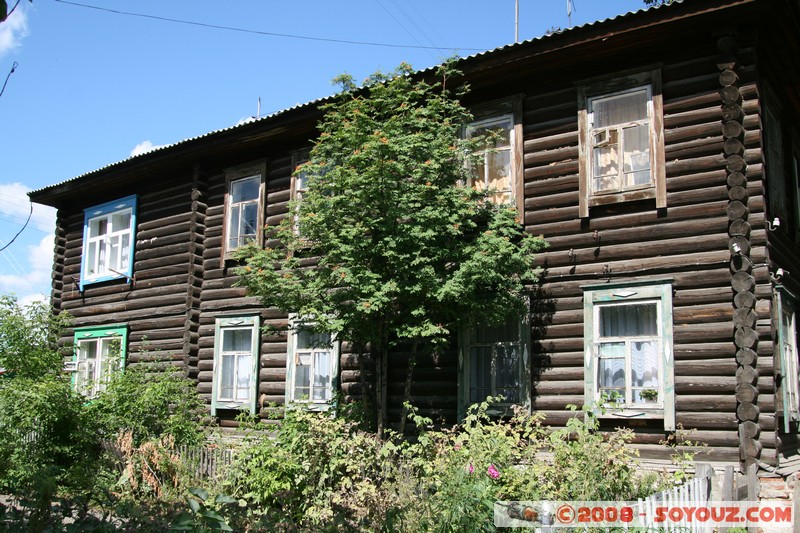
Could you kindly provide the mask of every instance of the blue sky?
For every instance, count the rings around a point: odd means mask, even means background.
[[[431,66],[454,54],[469,55],[508,44],[514,41],[514,0],[241,0],[224,2],[203,0],[22,0],[14,13],[0,25],[0,87],[16,61],[18,65],[0,99],[0,248],[8,244],[22,227],[30,209],[25,192],[57,183],[128,157],[150,146],[169,144],[235,124],[256,114],[260,97],[262,115],[332,94],[331,78],[346,71],[360,81],[375,70],[390,71],[403,60],[420,69]],[[34,205],[32,221],[0,256],[0,294],[15,293],[23,302],[49,294],[55,214],[52,209]],[[520,0],[519,40],[539,37],[552,27],[568,28],[567,0]],[[642,0],[573,0],[572,26],[644,8]],[[201,25],[224,26],[248,31],[225,30]],[[197,24],[182,24],[162,19],[175,19]],[[85,6],[130,13],[114,13]]]

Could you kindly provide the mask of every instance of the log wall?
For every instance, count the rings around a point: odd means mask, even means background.
[[[194,337],[191,317],[186,314],[194,292],[195,282],[190,271],[193,256],[201,238],[202,214],[197,214],[192,194],[193,173],[188,171],[160,187],[149,187],[119,194],[115,198],[134,193],[138,195],[137,224],[134,251],[134,275],[131,283],[124,279],[86,285],[83,293],[79,291],[84,215],[82,210],[60,208],[56,236],[56,255],[53,284],[53,302],[57,309],[69,312],[74,318],[75,328],[102,324],[123,323],[129,326],[128,363],[134,365],[146,361],[159,361],[179,365],[187,364]],[[74,329],[69,329],[61,340],[61,345],[71,345]],[[89,207],[115,199],[98,197]]]
[[[551,246],[539,255],[542,276],[534,306],[532,408],[547,414],[547,423],[558,426],[575,414],[567,406],[584,404],[583,286],[605,280],[622,281],[673,278],[676,419],[684,429],[679,438],[709,444],[708,457],[728,461],[775,463],[777,452],[797,444],[782,444],[777,431],[770,277],[763,265],[772,256],[797,265],[797,253],[768,235],[766,226],[756,39],[744,30],[730,42],[700,31],[694,40],[669,40],[669,47],[642,28],[640,48],[633,54],[611,36],[603,46],[553,53],[553,57],[512,59],[466,75],[473,88],[470,105],[522,94],[524,226],[528,233],[544,236]],[[87,286],[83,295],[78,291],[84,208],[60,207],[56,234],[53,297],[55,308],[73,313],[76,327],[118,322],[130,325],[129,363],[155,359],[183,365],[209,404],[213,377],[214,323],[218,315],[258,311],[265,325],[284,326],[288,315],[266,308],[236,285],[235,263],[222,259],[225,168],[264,158],[267,162],[265,223],[276,226],[287,214],[291,179],[291,151],[302,147],[305,138],[282,139],[277,134],[260,142],[232,136],[210,156],[198,150],[191,165],[166,177],[156,169],[141,183],[129,178],[130,190],[115,195],[140,194],[133,284],[116,281]],[[592,207],[588,218],[579,218],[578,100],[575,80],[655,68],[662,72],[667,208],[657,210],[654,199]],[[427,416],[448,423],[456,422],[458,359],[456,343],[437,357],[417,357],[410,400]],[[284,403],[287,341],[286,334],[261,335],[258,393],[263,418],[269,415],[268,405]],[[372,364],[367,356],[361,359],[344,343],[340,363],[340,388],[345,400],[359,399],[364,391],[360,376]],[[400,423],[409,355],[401,350],[390,360],[388,396],[390,424]],[[645,456],[664,457],[665,450],[657,444],[666,436],[660,421],[620,421],[636,430],[634,442]],[[234,425],[235,412],[222,413],[221,425]],[[100,196],[93,205],[114,199]],[[71,343],[71,331],[61,342]]]
[[[589,219],[579,219],[578,176],[578,131],[576,90],[573,86],[556,84],[550,89],[524,87],[525,226],[529,233],[543,235],[551,246],[538,257],[543,270],[541,289],[552,312],[537,335],[534,392],[534,409],[545,412],[551,424],[562,425],[573,413],[567,406],[584,404],[583,285],[605,280],[620,281],[670,277],[674,280],[674,334],[676,417],[687,440],[704,442],[713,447],[710,457],[731,462],[739,459],[741,417],[737,416],[737,396],[742,380],[749,380],[755,409],[760,413],[748,419],[755,425],[747,428],[754,442],[772,450],[763,457],[774,460],[775,428],[771,349],[759,346],[759,357],[752,356],[750,373],[738,372],[733,324],[740,314],[733,302],[732,273],[737,267],[730,246],[734,240],[746,250],[748,264],[765,261],[765,232],[757,228],[742,238],[729,234],[734,201],[746,209],[751,221],[762,222],[764,205],[761,183],[761,160],[754,48],[740,49],[736,64],[720,73],[715,40],[710,37],[683,56],[671,52],[673,59],[662,57],[663,96],[668,208],[657,211],[654,200],[591,208]],[[657,444],[666,437],[661,421],[614,422],[636,429],[634,441],[647,457],[665,454]],[[724,94],[720,79],[734,74],[742,110],[737,129],[729,134],[723,115]],[[741,318],[755,325],[755,318],[769,317],[769,301],[752,297],[747,302],[750,313]],[[753,294],[755,283],[767,281],[756,270],[747,288]],[[728,176],[735,172],[741,179],[732,187]],[[769,335],[769,330],[758,329],[753,335]],[[731,147],[728,138],[735,138],[740,144]],[[642,55],[652,60],[655,56],[643,50]],[[586,72],[587,78],[601,72]]]

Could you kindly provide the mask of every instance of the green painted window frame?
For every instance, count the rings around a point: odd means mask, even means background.
[[[646,418],[663,419],[665,430],[672,431],[676,430],[675,411],[673,319],[673,280],[647,280],[632,282],[609,283],[583,286],[584,293],[584,361],[585,379],[584,402],[596,417],[620,420],[627,418],[636,419]],[[659,346],[661,354],[661,373],[663,377],[660,389],[660,404],[626,404],[622,406],[606,407],[598,405],[599,396],[597,384],[598,360],[596,330],[599,308],[606,304],[636,303],[639,302],[658,302],[658,310]]]
[[[313,411],[326,411],[333,408],[339,386],[340,354],[340,341],[331,334],[331,358],[330,379],[331,400],[298,399],[294,397],[294,381],[295,377],[297,332],[303,327],[309,327],[314,325],[290,316],[290,328],[287,335],[287,358],[285,392],[285,401],[287,405],[299,405]],[[311,378],[313,379],[313,372]]]
[[[247,410],[252,415],[256,416],[257,396],[258,370],[260,366],[260,315],[238,315],[236,316],[217,317],[215,321],[214,353],[212,387],[211,412],[212,416],[216,416],[219,410]],[[222,337],[225,330],[246,329],[251,331],[251,364],[249,384],[249,398],[243,401],[219,399],[220,389],[220,378],[222,351]]]
[[[73,354],[72,361],[77,369],[72,373],[71,382],[73,388],[77,388],[78,374],[79,370],[77,367],[79,363],[78,354],[79,341],[90,339],[100,339],[111,338],[120,340],[120,363],[119,370],[124,371],[127,361],[128,328],[127,324],[111,324],[113,325],[84,327],[76,328],[73,334]],[[88,397],[93,399],[96,395]]]
[[[531,407],[531,355],[530,350],[531,342],[530,317],[528,313],[516,320],[518,329],[517,342],[520,346],[519,379],[520,386],[519,391],[520,405],[530,411]],[[458,365],[458,389],[457,412],[458,419],[462,420],[465,416],[468,408],[476,402],[471,402],[470,395],[471,358],[469,355],[472,344],[470,340],[474,328],[463,329],[459,336]],[[490,405],[488,414],[495,416],[503,415],[508,413],[511,403],[502,402]]]
[[[774,289],[775,321],[777,328],[777,349],[779,361],[782,405],[781,409],[785,433],[790,433],[791,423],[800,421],[800,385],[798,381],[799,364],[798,359],[797,316],[797,300],[791,292],[781,285],[776,285]],[[785,320],[788,316],[788,325]],[[790,345],[790,350],[785,349]]]

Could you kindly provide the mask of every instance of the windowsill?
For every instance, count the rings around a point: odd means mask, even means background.
[[[663,407],[659,405],[651,407],[638,406],[612,407],[605,407],[603,412],[600,408],[595,410],[595,415],[600,419],[664,419],[664,411]]]
[[[654,185],[649,185],[641,188],[631,189],[619,192],[593,193],[589,198],[588,205],[591,207],[630,201],[636,201],[656,198],[656,190]]]
[[[216,405],[217,410],[223,409],[230,410],[240,410],[249,408],[249,401],[245,402],[235,402],[229,401],[217,400]]]
[[[331,401],[314,401],[292,400],[290,405],[295,407],[304,409],[308,411],[319,412],[324,412],[330,410],[332,407]]]
[[[117,280],[123,279],[129,282],[133,279],[127,275],[121,274],[113,274],[104,275],[90,278],[82,280],[82,286],[85,287],[91,285]]]

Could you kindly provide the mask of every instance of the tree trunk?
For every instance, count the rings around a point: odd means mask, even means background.
[[[359,343],[358,345],[357,352],[359,363],[360,380],[361,384],[362,398],[362,403],[365,417],[369,416],[369,394],[366,375],[366,366],[364,360],[364,346]]]
[[[373,349],[376,369],[376,402],[377,432],[378,438],[383,439],[386,422],[387,407],[386,403],[387,397],[388,338],[385,321],[382,320],[378,325],[378,341]]]
[[[409,357],[403,400],[403,405],[401,413],[401,418],[399,431],[400,435],[404,435],[408,412],[407,406],[410,402],[410,397],[414,368],[416,364],[416,358],[419,340],[418,338],[415,338],[413,343],[412,350]]]

